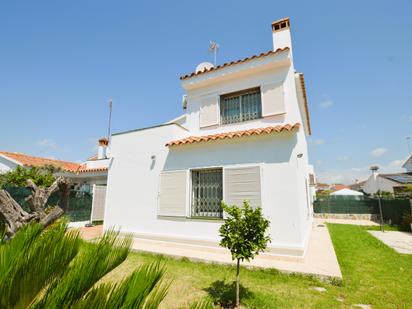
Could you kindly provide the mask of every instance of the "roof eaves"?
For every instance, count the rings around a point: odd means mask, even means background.
[[[250,61],[256,59],[265,57],[279,53],[290,50],[289,46],[284,48],[280,48],[274,51],[270,51],[262,53],[258,55],[255,55],[238,60],[225,63],[209,69],[206,68],[202,71],[194,72],[184,75],[180,77],[180,80],[183,80],[203,74],[212,72],[223,69],[230,66],[239,64]]]
[[[278,133],[285,131],[290,132],[296,129],[299,129],[301,125],[300,123],[296,123],[292,125],[290,124],[281,125],[259,128],[238,131],[217,133],[203,136],[191,136],[181,139],[168,142],[165,146],[167,147],[204,142],[220,140],[238,138],[246,136],[261,135],[263,134]]]
[[[121,132],[113,133],[112,136],[120,135],[125,134],[141,131],[158,128],[166,126],[175,125],[185,130],[185,131],[189,131],[186,128],[177,123],[163,123],[165,124],[160,124],[158,125],[141,128],[130,130],[125,131]]]
[[[23,166],[23,163],[19,162],[19,161],[12,158],[8,156],[6,156],[8,155],[4,153],[0,153],[0,157],[6,158],[5,159],[10,161],[18,165]]]
[[[312,133],[311,127],[309,110],[308,103],[306,88],[304,77],[304,75],[303,73],[299,73],[298,72],[301,85],[303,97],[304,99],[304,104],[306,116],[306,118],[308,130],[309,135],[313,134]]]

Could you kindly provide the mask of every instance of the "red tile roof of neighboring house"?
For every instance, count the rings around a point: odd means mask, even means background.
[[[32,156],[21,153],[14,152],[0,151],[0,155],[6,156],[8,158],[16,161],[25,167],[39,167],[43,166],[50,165],[60,168],[64,171],[74,173],[79,173],[96,172],[105,171],[109,170],[105,167],[97,168],[87,168],[86,165],[73,162],[59,160]]]
[[[284,48],[280,48],[274,51],[270,51],[262,53],[258,55],[255,55],[248,57],[239,60],[226,63],[213,67],[209,69],[205,68],[203,71],[193,72],[180,77],[181,80],[187,79],[198,75],[206,73],[215,71],[230,66],[246,62],[255,59],[261,58],[275,54],[285,51],[289,50],[289,46]]]
[[[335,184],[333,187],[333,191],[336,191],[344,189],[349,189],[349,187],[345,185],[341,184]]]
[[[276,132],[278,133],[284,131],[288,132],[298,128],[302,125],[300,123],[296,123],[292,125],[291,124],[271,126],[262,128],[258,128],[246,130],[230,132],[227,132],[209,135],[203,136],[192,136],[178,140],[171,141],[166,144],[168,147],[177,145],[190,144],[209,141],[227,139],[237,138],[245,136],[259,135],[264,134],[268,134]]]
[[[76,171],[74,172],[78,173],[82,173],[93,172],[99,172],[106,171],[109,169],[106,167],[92,168],[88,168],[84,165],[83,165]]]
[[[48,165],[52,165],[56,167],[63,168],[61,169],[72,171],[77,170],[80,166],[80,164],[72,162],[65,161],[47,158],[38,157],[27,155],[22,153],[12,152],[0,151],[0,155],[3,155],[13,160],[18,162],[22,165],[26,167],[38,167]]]

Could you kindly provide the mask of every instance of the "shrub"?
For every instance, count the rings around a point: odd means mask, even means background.
[[[244,260],[248,261],[252,259],[261,252],[265,250],[269,241],[270,243],[270,237],[266,233],[270,223],[267,219],[263,217],[262,210],[260,207],[254,209],[250,207],[248,202],[244,201],[243,207],[231,206],[222,203],[223,210],[226,212],[227,216],[224,223],[220,229],[220,234],[221,238],[220,245],[229,249],[232,255],[232,259],[237,261],[236,282],[236,306],[239,306],[240,262]]]

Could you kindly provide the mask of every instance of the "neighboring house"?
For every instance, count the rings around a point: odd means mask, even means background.
[[[402,166],[402,167],[406,169],[407,173],[412,173],[412,154],[405,162]]]
[[[341,190],[347,188],[348,188],[348,186],[341,184],[331,184],[321,183],[317,183],[316,186],[316,192],[321,193],[319,192],[328,191],[336,191]]]
[[[109,148],[108,146],[109,142],[107,138],[103,138],[99,140],[98,149],[98,154],[90,158],[84,162],[76,165],[78,166],[74,169],[62,169],[62,171],[57,173],[57,176],[63,176],[70,179],[74,183],[82,190],[92,193],[93,187],[95,185],[100,185],[107,186],[107,178],[108,170],[111,161],[109,153]]]
[[[359,197],[364,195],[364,194],[358,191],[353,190],[345,188],[341,189],[331,193],[330,195],[333,196],[354,196]]]
[[[364,192],[370,194],[374,194],[379,191],[384,192],[389,192],[396,195],[396,194],[404,189],[408,185],[412,185],[412,172],[408,170],[411,158],[409,158],[403,166],[407,169],[406,173],[378,174],[378,168],[376,167],[372,170],[372,174],[366,181],[363,187]]]
[[[316,183],[316,192],[322,192],[328,190],[330,190],[332,186],[330,184],[322,183]]]
[[[367,180],[363,181],[356,180],[354,184],[348,186],[351,190],[360,191],[358,192],[364,191],[364,186],[366,182],[366,181]]]
[[[74,189],[94,194],[93,199],[93,207],[98,210],[99,214],[94,215],[94,220],[102,220],[103,218],[105,193],[106,189],[108,169],[111,161],[109,157],[108,141],[105,137],[99,140],[98,152],[97,156],[95,156],[82,163],[71,162],[47,158],[37,157],[25,154],[14,152],[0,151],[0,173],[4,173],[13,170],[18,166],[26,168],[47,166],[51,165],[59,169],[55,174],[57,176],[63,176],[70,179]]]
[[[218,246],[219,231],[224,215],[220,202],[240,205],[247,199],[253,207],[262,207],[264,215],[270,219],[270,233],[272,241],[268,248],[272,254],[303,258],[310,235],[312,226],[312,210],[309,173],[313,173],[308,163],[307,135],[311,134],[307,99],[303,74],[295,71],[293,60],[289,18],[272,23],[273,41],[274,47],[271,51],[214,67],[210,62],[199,65],[195,72],[181,77],[182,86],[186,92],[182,102],[185,114],[166,124],[114,134],[111,140],[112,165],[109,170],[104,229],[119,227],[124,232],[131,232],[137,237],[208,246]]]
[[[330,190],[334,192],[337,191],[344,189],[348,189],[349,187],[343,184],[333,184],[330,188]]]

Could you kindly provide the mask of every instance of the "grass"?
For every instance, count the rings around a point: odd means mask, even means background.
[[[275,270],[253,269],[241,268],[241,301],[244,308],[348,308],[355,304],[370,304],[374,308],[412,308],[412,255],[403,255],[397,253],[369,234],[365,227],[348,225],[328,224],[329,229],[344,279],[340,282],[325,282],[310,276],[282,274]],[[234,296],[234,289],[233,282],[235,274],[235,267],[215,264],[192,262],[185,258],[178,259],[143,253],[131,253],[125,262],[103,279],[110,281],[119,281],[134,270],[137,265],[159,259],[167,266],[167,279],[172,281],[168,295],[162,304],[162,308],[185,308],[195,301],[205,298],[211,299],[214,303],[223,307],[231,307]],[[324,287],[326,292],[318,292],[312,287]]]

